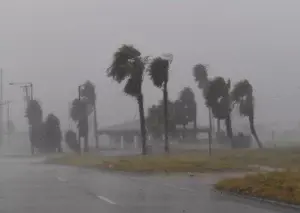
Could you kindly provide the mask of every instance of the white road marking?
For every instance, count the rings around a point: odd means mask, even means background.
[[[63,178],[59,177],[57,177],[58,180],[62,182],[66,182],[67,180]]]
[[[110,204],[115,205],[116,205],[116,203],[109,199],[103,196],[97,196],[98,198]]]

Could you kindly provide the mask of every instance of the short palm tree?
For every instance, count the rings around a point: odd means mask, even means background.
[[[44,135],[45,142],[44,144],[47,151],[53,151],[62,152],[61,142],[62,138],[62,134],[60,126],[60,122],[59,120],[54,114],[50,113],[46,118],[45,124]]]
[[[195,95],[193,91],[190,87],[186,87],[180,92],[180,96],[179,99],[182,103],[184,105],[185,115],[187,118],[188,122],[193,122],[194,124],[194,129],[197,129],[197,105],[195,99]]]
[[[254,123],[254,103],[253,90],[252,86],[249,82],[248,80],[242,80],[235,84],[235,85],[231,93],[231,95],[233,103],[239,106],[239,111],[242,116],[244,116],[248,117],[250,126],[251,133],[254,137],[256,141],[259,148],[262,148],[263,146],[257,135]]]
[[[89,81],[86,81],[83,85],[81,92],[81,96],[82,96],[88,99],[89,103],[93,106],[94,124],[94,132],[95,142],[96,148],[99,148],[98,133],[97,135],[98,128],[97,115],[96,100],[96,96],[95,87],[93,83]]]
[[[159,88],[162,88],[163,93],[164,113],[164,136],[165,144],[164,149],[167,154],[169,152],[168,131],[168,120],[169,122],[168,113],[168,93],[167,86],[169,78],[169,68],[171,63],[173,59],[173,56],[169,53],[168,58],[158,57],[154,58],[151,62],[148,71],[154,85]]]
[[[145,69],[145,65],[148,61],[148,57],[142,57],[140,51],[134,47],[130,45],[123,45],[114,53],[112,65],[107,69],[107,75],[112,78],[119,83],[126,81],[126,83],[124,88],[124,92],[129,95],[136,99],[139,107],[140,123],[141,134],[142,142],[142,154],[147,154],[146,145],[146,131],[144,109],[144,99],[142,91],[142,85],[144,74]]]
[[[39,148],[42,138],[42,134],[43,118],[43,114],[42,109],[40,103],[36,100],[30,100],[28,103],[25,114],[25,117],[27,117],[29,126],[29,130],[31,146],[31,153],[34,154],[36,148]]]

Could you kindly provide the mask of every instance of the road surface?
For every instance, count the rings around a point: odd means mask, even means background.
[[[265,204],[263,205],[221,195],[211,190],[211,185],[214,181],[215,176],[205,175],[198,177],[191,177],[179,175],[172,176],[164,175],[151,176],[116,173],[104,172],[60,166],[50,165],[44,165],[42,157],[18,157],[0,156],[0,212],[45,213],[55,212],[58,213],[79,213],[84,212],[91,213],[95,212],[108,213],[172,213],[193,212],[214,213],[225,212],[260,213],[293,212],[293,211],[270,206]]]

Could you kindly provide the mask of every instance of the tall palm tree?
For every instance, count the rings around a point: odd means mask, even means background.
[[[169,78],[169,68],[171,63],[173,59],[173,57],[171,54],[167,56],[168,58],[157,57],[152,60],[149,67],[148,71],[154,85],[159,88],[162,88],[163,93],[164,113],[164,136],[165,144],[164,149],[167,154],[169,152],[168,131],[168,119],[169,121],[168,114],[168,93],[167,86]]]
[[[27,117],[29,126],[29,130],[31,146],[31,153],[34,154],[35,150],[35,148],[39,148],[40,144],[41,144],[42,136],[43,116],[42,108],[41,107],[40,103],[36,100],[30,100],[28,103],[25,114],[25,117]]]
[[[77,122],[77,126],[79,131],[79,145],[80,143],[80,138],[83,137],[84,139],[84,152],[88,152],[88,114],[89,116],[90,112],[88,112],[88,101],[85,99],[74,99],[72,103],[71,112],[70,110],[71,117],[73,121]]]
[[[93,107],[94,114],[93,112],[94,118],[94,132],[95,142],[96,148],[99,148],[98,133],[97,135],[98,128],[97,115],[96,100],[96,96],[95,87],[93,83],[89,81],[86,81],[83,86],[81,92],[81,94],[82,96],[87,98],[89,102]]]
[[[254,123],[254,105],[253,88],[251,84],[250,84],[248,80],[242,80],[235,84],[235,85],[231,93],[231,96],[234,103],[235,104],[239,106],[239,111],[242,116],[244,116],[248,117],[250,126],[251,133],[254,137],[256,141],[259,148],[262,148],[263,146],[257,135]]]
[[[139,108],[140,125],[142,142],[142,154],[147,154],[146,145],[146,131],[144,109],[144,99],[142,91],[142,85],[144,74],[145,69],[145,65],[148,61],[148,57],[142,57],[140,51],[134,47],[130,45],[123,45],[114,53],[112,65],[107,69],[107,75],[112,78],[119,83],[126,81],[125,87],[124,88],[124,92],[129,95],[135,98],[137,101]]]

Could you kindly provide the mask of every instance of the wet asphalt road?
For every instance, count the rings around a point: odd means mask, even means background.
[[[102,172],[85,169],[72,168],[63,166],[47,165],[42,164],[43,159],[36,157],[7,157],[0,157],[0,212],[45,213],[51,212],[74,213],[88,212],[89,213],[97,212],[106,213],[170,213],[195,212],[212,213],[227,212],[260,213],[289,212],[293,211],[270,206],[270,205],[247,201],[222,195],[211,190],[211,185],[217,177],[209,175],[202,175],[198,177],[191,177],[180,175],[160,175],[152,176]]]

